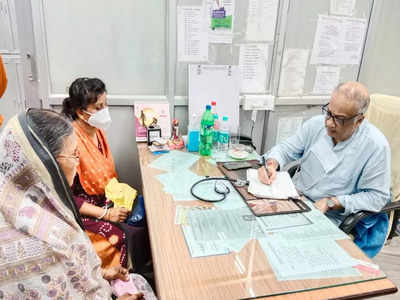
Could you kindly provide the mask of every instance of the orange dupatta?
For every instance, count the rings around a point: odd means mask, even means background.
[[[2,59],[1,54],[0,57],[0,98],[2,97],[3,93],[4,93],[7,86],[7,82],[8,82],[4,65]],[[0,127],[2,123],[4,118],[3,117],[0,113]]]
[[[103,195],[105,192],[105,187],[112,178],[117,178],[114,162],[110,149],[108,145],[104,131],[100,129],[97,129],[97,137],[102,149],[103,153],[100,152],[98,148],[88,136],[85,131],[81,128],[77,122],[73,122],[76,134],[78,138],[78,148],[80,155],[79,166],[77,167],[77,171],[81,185],[88,195]]]

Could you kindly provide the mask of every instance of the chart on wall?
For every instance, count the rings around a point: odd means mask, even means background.
[[[216,101],[216,108],[219,115],[228,117],[232,132],[236,132],[239,125],[239,109],[240,101],[239,97],[240,87],[240,78],[239,69],[237,66],[225,65],[189,65],[189,118],[195,114],[198,116],[202,114],[205,110],[205,106],[213,101]]]
[[[283,44],[283,53],[280,68],[278,97],[298,97],[322,95],[330,95],[339,82],[357,79],[362,58],[373,0],[308,0],[305,9],[303,1],[289,1],[289,8],[287,14]],[[301,104],[301,98],[298,103]]]
[[[246,1],[232,0],[182,0],[177,7],[177,72],[176,89],[177,95],[187,96],[188,90],[188,64],[193,63],[216,65],[228,65],[239,66],[241,94],[270,94],[270,80],[275,48],[274,46],[279,15],[280,0],[250,0]]]

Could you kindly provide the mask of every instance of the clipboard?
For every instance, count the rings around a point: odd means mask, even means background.
[[[290,198],[286,200],[281,200],[266,198],[260,198],[253,195],[248,192],[248,185],[240,187],[232,184],[247,205],[255,216],[267,216],[283,214],[300,213],[309,212],[311,209],[305,202],[300,199],[296,199]],[[234,179],[239,179],[247,181],[247,169],[233,170],[228,170],[223,166],[223,162],[217,162],[217,166],[222,173],[229,178]],[[249,160],[245,161],[251,164],[253,169],[257,169],[261,166],[258,160]]]

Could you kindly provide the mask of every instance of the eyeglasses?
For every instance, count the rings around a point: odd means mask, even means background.
[[[78,151],[77,147],[72,155],[64,155],[62,154],[58,155],[58,158],[72,158],[78,160],[79,160],[80,156],[79,149]]]
[[[326,120],[332,118],[332,119],[336,125],[340,126],[344,126],[345,122],[355,118],[358,116],[363,114],[364,113],[359,113],[351,117],[347,117],[337,116],[333,114],[332,113],[328,108],[329,102],[321,107],[322,111],[325,116]]]

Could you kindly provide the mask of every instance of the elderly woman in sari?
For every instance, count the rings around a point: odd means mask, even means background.
[[[72,120],[78,140],[78,150],[80,154],[79,162],[72,189],[73,195],[81,215],[83,224],[98,254],[102,260],[102,266],[113,266],[119,264],[125,267],[129,265],[128,255],[132,256],[132,262],[136,271],[140,271],[144,265],[150,258],[150,249],[147,231],[145,227],[134,227],[124,223],[129,213],[127,209],[114,207],[108,208],[110,204],[105,195],[105,187],[112,178],[117,177],[113,158],[104,131],[110,125],[111,120],[107,105],[105,84],[100,79],[94,78],[78,78],[71,85],[69,89],[69,97],[64,100],[62,113]]]
[[[0,299],[111,299],[111,288],[107,281],[116,279],[129,280],[128,271],[120,266],[102,269],[100,260],[87,237],[69,186],[73,183],[79,156],[77,152],[77,140],[72,124],[58,113],[33,109],[10,120],[0,135]],[[144,294],[145,299],[154,299],[155,297],[146,281],[140,275],[130,274],[139,293],[132,295],[126,294],[116,299],[142,299]]]

